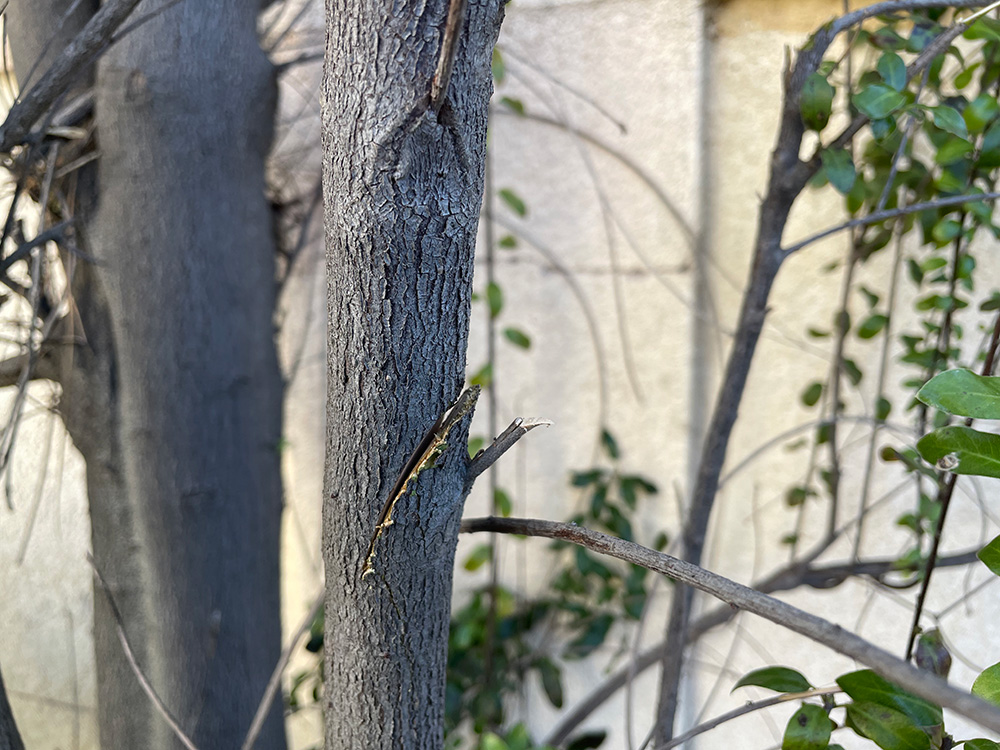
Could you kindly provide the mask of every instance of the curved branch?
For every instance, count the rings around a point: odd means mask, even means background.
[[[867,575],[881,581],[889,572],[917,573],[918,565],[899,566],[897,560],[885,559],[858,563],[844,563],[814,567],[797,562],[784,566],[751,586],[755,591],[768,594],[795,589],[802,585],[820,589],[832,588],[855,575]],[[632,679],[661,661],[670,646],[668,642],[663,641],[644,650],[612,674],[559,720],[542,744],[559,746],[594,712]],[[730,621],[739,612],[728,605],[721,605],[701,615],[690,624],[685,644],[694,643],[707,632]],[[966,565],[975,562],[978,549],[939,559],[937,568]]]
[[[559,539],[660,573],[724,601],[734,608],[746,610],[858,661],[900,687],[937,705],[951,709],[986,728],[1000,732],[1000,708],[980,698],[950,685],[936,675],[923,671],[835,624],[678,558],[580,526],[534,519],[490,518],[463,520],[462,530],[468,532],[487,531]]]

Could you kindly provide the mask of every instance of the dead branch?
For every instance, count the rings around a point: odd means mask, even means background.
[[[497,532],[558,539],[658,572],[727,603],[734,608],[748,611],[856,660],[900,687],[937,705],[951,709],[986,728],[1000,732],[1000,707],[950,685],[939,677],[914,666],[837,625],[693,564],[636,544],[576,525],[541,520],[487,517],[462,521],[462,532]]]

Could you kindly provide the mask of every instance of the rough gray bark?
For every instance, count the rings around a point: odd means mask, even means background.
[[[442,411],[459,395],[464,375],[476,228],[482,199],[487,106],[492,87],[489,63],[503,13],[500,0],[469,0],[451,83],[439,115],[430,105],[430,91],[448,11],[447,1],[327,0],[327,60],[322,97],[324,143],[328,293],[328,396],[323,549],[327,576],[325,672],[326,747],[436,748],[442,745],[446,654],[454,553],[464,492],[466,429],[453,429],[449,449],[433,470],[422,473],[414,491],[399,500],[392,525],[378,541],[373,575],[361,580],[361,571],[379,510],[410,452]]]
[[[82,219],[86,249],[101,261],[98,267],[79,265],[73,283],[85,345],[54,352],[48,368],[64,386],[62,410],[68,429],[86,461],[95,561],[109,583],[140,664],[170,710],[202,750],[238,745],[247,729],[279,653],[278,546],[281,503],[279,456],[281,385],[273,343],[274,249],[270,212],[264,196],[264,161],[270,142],[275,101],[274,73],[256,42],[256,3],[182,3],[138,28],[108,51],[96,75],[96,119],[102,157],[98,171],[81,176],[77,215]],[[175,747],[177,743],[140,690],[125,659],[105,597],[98,591],[95,597],[95,637],[101,738],[103,747]],[[71,0],[49,0],[43,4],[21,3],[20,60],[32,61],[59,17]],[[274,710],[256,747],[284,748],[280,711]],[[137,12],[150,12],[159,4],[143,2]]]

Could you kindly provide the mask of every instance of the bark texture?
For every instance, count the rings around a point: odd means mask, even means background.
[[[256,40],[257,3],[181,3],[139,27],[109,49],[95,72],[96,118],[101,157],[97,171],[81,175],[77,204],[86,250],[99,259],[99,266],[78,265],[73,285],[84,344],[53,355],[48,367],[63,385],[65,423],[86,461],[95,560],[109,584],[141,666],[178,722],[202,750],[237,746],[246,732],[280,650],[278,563],[281,493],[278,451],[282,387],[273,344],[274,251],[271,216],[264,194],[264,161],[270,144],[275,104],[274,75]],[[95,638],[101,746],[171,748],[179,745],[141,691],[123,654],[103,592],[95,594]],[[47,0],[36,7],[22,1],[23,49],[28,65],[39,52],[27,45],[43,43],[70,0]],[[284,748],[280,710],[274,710],[256,747]],[[142,2],[137,13],[153,11],[159,3]]]
[[[446,655],[453,565],[467,461],[465,424],[451,432],[450,448],[434,469],[421,474],[414,492],[398,500],[394,524],[378,540],[372,576],[360,579],[366,552],[382,504],[413,448],[442,411],[459,395],[464,377],[475,238],[483,190],[487,104],[492,90],[490,60],[503,12],[499,0],[469,0],[451,82],[439,114],[430,105],[430,92],[448,11],[447,1],[327,0],[327,64],[322,91],[328,287],[328,385],[324,528],[326,579],[326,747],[436,748],[442,745]]]

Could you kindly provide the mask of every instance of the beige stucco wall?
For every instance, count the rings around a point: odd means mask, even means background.
[[[656,500],[641,507],[641,531],[676,526],[692,460],[687,431],[703,417],[737,311],[776,127],[785,48],[802,44],[806,33],[842,8],[838,0],[729,0],[707,11],[698,0],[513,1],[500,40],[509,75],[497,93],[521,99],[530,113],[566,123],[621,153],[648,173],[673,206],[673,215],[623,163],[558,127],[498,114],[491,133],[494,186],[512,188],[526,201],[529,216],[520,221],[495,200],[490,209],[570,270],[597,323],[603,356],[597,360],[580,303],[550,260],[522,240],[515,251],[497,251],[497,274],[507,302],[499,324],[520,327],[533,337],[529,353],[500,342],[497,363],[499,427],[517,415],[546,416],[554,426],[534,432],[499,465],[499,482],[513,497],[515,515],[566,518],[583,499],[566,485],[569,470],[592,466],[601,421],[616,432],[627,468],[651,477],[662,489]],[[35,406],[36,417],[26,420],[13,470],[13,511],[0,507],[0,600],[3,610],[0,663],[26,743],[33,748],[96,748],[90,576],[84,558],[89,536],[80,462],[53,414]],[[319,558],[325,301],[319,249],[316,245],[290,281],[282,303],[281,361],[294,372],[286,405],[285,625],[293,630],[322,586]],[[778,434],[815,418],[797,403],[801,387],[825,374],[830,343],[805,338],[806,325],[826,326],[839,292],[840,276],[819,270],[846,247],[841,237],[812,248],[783,268],[730,453],[732,465]],[[779,494],[802,470],[803,456],[772,450],[725,487],[717,512],[709,566],[744,581],[781,562],[786,552],[775,543],[790,523]],[[705,709],[711,716],[746,699],[727,695],[733,676],[765,663],[787,663],[824,682],[851,665],[750,620],[734,647],[732,633],[712,636],[697,657],[709,680],[692,689],[699,699],[709,697],[711,678],[721,671],[724,684]],[[904,607],[878,598],[862,619],[870,589],[858,584],[835,592],[790,597],[872,637],[883,636],[898,652]],[[677,217],[695,230],[703,223],[713,262],[707,271],[718,318],[694,336],[692,243]],[[549,546],[538,541],[503,541],[501,579],[521,591],[537,590]],[[766,746],[788,711],[769,721],[756,716],[718,731],[704,746]],[[805,194],[786,233],[790,239],[837,222],[841,209],[827,194]],[[595,660],[569,667],[568,707],[600,681],[620,640],[617,635]],[[657,690],[652,671],[638,679],[631,694],[633,737],[640,741],[650,723]],[[593,717],[590,725],[615,731],[612,747],[624,747],[624,693]],[[318,710],[299,713],[289,723],[294,747],[308,747],[321,736]],[[539,737],[557,716],[541,698],[523,703],[523,714]],[[658,641],[667,596],[661,585],[644,624],[643,643]],[[476,306],[469,372],[484,363],[485,310]],[[469,499],[469,514],[483,514],[488,504],[482,487]],[[36,496],[38,468],[47,454],[51,476]],[[463,574],[458,584],[458,598],[483,579]],[[598,398],[601,369],[607,374],[606,402]],[[884,283],[885,268],[869,270],[873,284]],[[976,600],[984,614],[1000,615],[989,601]],[[612,256],[602,204],[611,213]],[[21,565],[18,551],[31,526],[30,541]],[[460,557],[479,540],[462,539]],[[472,433],[487,433],[479,414]],[[861,349],[859,362],[875,355]]]

